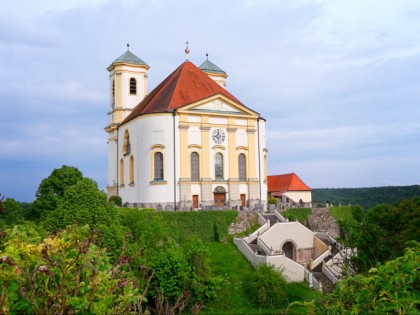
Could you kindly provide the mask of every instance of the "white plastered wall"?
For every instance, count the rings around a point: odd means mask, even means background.
[[[124,158],[126,185],[119,189],[119,194],[122,198],[123,202],[136,203],[157,203],[155,202],[169,203],[173,202],[176,194],[174,191],[174,144],[173,129],[174,119],[173,115],[163,114],[161,115],[150,115],[142,116],[126,124],[119,129],[119,142],[118,144],[119,156],[121,158],[124,133],[127,129],[130,135],[131,151],[133,155],[135,167],[134,174],[135,180],[133,185],[128,185],[129,173],[129,158]],[[162,152],[164,159],[164,181],[160,183],[153,182],[153,165],[152,161],[154,152]],[[176,139],[175,146],[179,143],[177,128],[175,128]],[[176,164],[176,177],[179,177],[179,166]],[[175,116],[175,126],[178,126],[178,118]],[[177,163],[179,164],[177,152]]]
[[[289,222],[285,223],[279,223],[275,224],[272,228],[263,234],[260,238],[268,247],[273,249],[274,251],[278,250],[282,250],[282,247],[285,242],[291,240],[296,244],[297,248],[312,248],[314,240],[314,233],[298,222]]]
[[[296,203],[299,203],[300,199],[303,202],[307,203],[312,202],[311,191],[287,191],[289,192],[285,192],[284,195]]]

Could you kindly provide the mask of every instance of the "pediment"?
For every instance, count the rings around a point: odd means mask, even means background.
[[[219,112],[230,113],[240,114],[244,113],[241,111],[237,108],[232,106],[220,99],[216,99],[212,101],[195,107],[194,108],[190,108],[190,110],[199,111],[204,111]]]
[[[258,115],[257,113],[242,105],[232,101],[229,99],[220,96],[216,97],[192,104],[182,109],[190,112],[203,112],[220,114],[245,115]]]

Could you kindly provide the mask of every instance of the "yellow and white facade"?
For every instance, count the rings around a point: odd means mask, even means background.
[[[151,207],[160,210],[178,210],[224,208],[234,209],[240,207],[254,209],[265,209],[267,193],[265,120],[256,112],[244,105],[201,70],[188,61],[180,66],[157,87],[146,96],[148,66],[143,62],[124,60],[120,57],[108,68],[110,81],[110,97],[109,124],[105,129],[108,133],[109,160],[107,192],[109,196],[120,195],[123,202],[136,207]],[[133,93],[133,78],[136,82],[136,94]]]

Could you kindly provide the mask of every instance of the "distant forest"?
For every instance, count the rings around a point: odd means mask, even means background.
[[[322,203],[331,202],[335,205],[360,205],[366,210],[380,203],[393,204],[401,200],[418,196],[420,196],[420,185],[414,185],[410,186],[393,186],[383,187],[361,188],[337,188],[335,189],[331,188],[313,189],[312,194],[312,200],[316,203]]]

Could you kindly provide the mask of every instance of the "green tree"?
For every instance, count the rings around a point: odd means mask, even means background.
[[[102,236],[101,241],[102,246],[107,247],[114,258],[119,256],[120,249],[124,240],[124,236],[128,229],[124,228],[120,223],[119,218],[113,205],[108,203],[106,194],[100,191],[97,186],[96,182],[87,178],[83,178],[74,185],[66,189],[63,196],[58,202],[57,209],[49,213],[43,225],[47,230],[52,231],[56,229],[62,229],[69,225],[75,224],[86,225],[86,224],[100,232]]]
[[[27,218],[39,222],[43,220],[47,215],[48,212],[56,209],[58,202],[64,195],[66,189],[74,185],[83,178],[82,172],[80,172],[77,168],[64,165],[61,168],[53,170],[51,174],[46,178],[42,180],[35,194],[36,198],[31,209],[27,214]]]
[[[111,264],[105,250],[97,246],[96,236],[88,226],[81,227],[71,226],[65,230],[44,238],[29,225],[21,225],[9,230],[3,240],[0,252],[0,285],[2,293],[0,297],[1,313],[52,314],[72,314],[76,313],[103,314],[142,313],[142,304],[147,286],[139,288],[139,281],[133,276],[125,259],[120,259],[116,265]]]
[[[18,202],[11,198],[7,198],[6,200],[0,200],[0,227],[4,229],[8,227],[12,227],[13,225],[22,223],[23,221],[23,215],[24,211],[20,206]]]

